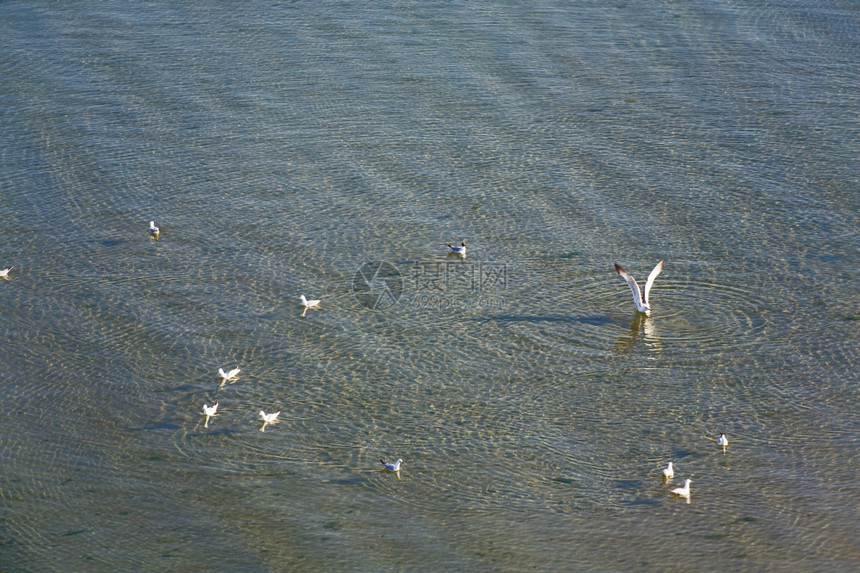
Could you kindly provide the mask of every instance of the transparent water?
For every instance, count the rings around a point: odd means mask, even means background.
[[[857,456],[858,242],[858,7],[851,2],[749,2],[303,3],[4,2],[0,11],[0,265],[16,267],[0,285],[3,408],[0,423],[0,568],[7,571],[228,570],[472,571],[857,570]],[[612,263],[620,263],[642,282],[659,259],[667,262],[652,292],[652,315],[639,315]],[[366,284],[355,273],[385,261],[393,271]],[[281,408],[280,423],[260,433],[257,411]],[[382,471],[380,457],[406,460],[400,476]],[[467,259],[446,256],[444,244],[468,241]],[[218,367],[243,369],[236,382],[219,386]],[[693,478],[689,505],[668,491]],[[201,406],[216,400],[220,412],[205,429]],[[298,295],[325,300],[302,315]],[[661,484],[661,468],[674,461],[674,484]],[[146,234],[151,218],[162,227],[158,241]],[[731,439],[725,454],[715,444],[720,430]]]

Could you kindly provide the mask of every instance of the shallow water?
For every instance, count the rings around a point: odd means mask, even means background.
[[[858,10],[853,4],[832,2],[534,3],[518,6],[465,3],[114,3],[6,2],[0,16],[0,213],[4,229],[0,264],[16,267],[0,287],[4,407],[0,422],[0,568],[11,571],[88,570],[339,570],[855,570],[857,513],[858,183]],[[667,262],[651,293],[652,315],[637,314],[614,261],[642,281],[659,259]],[[280,422],[261,433],[256,413],[281,408]],[[406,460],[400,476],[382,471],[380,457]],[[444,244],[468,241],[467,259],[446,255]],[[220,385],[216,370],[240,366],[236,382]],[[207,429],[200,409],[216,399],[221,407]],[[693,478],[690,504],[668,492]],[[300,293],[324,302],[301,316]],[[661,468],[674,461],[675,483],[661,484]],[[720,430],[731,440],[725,454],[715,444]],[[157,241],[146,233],[151,218],[162,228]]]

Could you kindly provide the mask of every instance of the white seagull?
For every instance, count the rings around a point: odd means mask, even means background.
[[[728,441],[724,433],[720,432],[719,437],[717,441],[718,445],[722,447],[724,454],[728,446]]]
[[[446,245],[450,253],[456,254],[462,257],[466,257],[466,244],[463,240],[459,246],[448,244]]]
[[[646,313],[650,311],[649,298],[649,293],[654,281],[663,269],[664,261],[660,261],[654,268],[649,275],[643,291],[641,291],[635,279],[627,273],[625,269],[615,262],[615,268],[618,274],[626,281],[632,292],[635,305],[638,311]]]
[[[670,480],[673,478],[674,474],[673,467],[673,463],[669,461],[667,468],[666,468],[662,470],[663,476],[665,480]]]
[[[690,489],[691,479],[686,479],[683,487],[676,488],[672,490],[673,494],[686,498],[689,504],[690,496]]]
[[[381,459],[379,460],[386,470],[393,472],[399,472],[401,464],[403,463],[403,459],[397,459],[397,461],[393,463],[388,463]]]
[[[4,278],[8,277],[9,273],[13,268],[14,267],[10,266],[2,270],[0,270],[0,277]]]
[[[222,384],[226,382],[235,378],[241,371],[238,367],[226,372],[222,369],[224,368],[219,368],[218,374],[222,379]]]
[[[303,306],[302,312],[300,316],[303,317],[309,308],[317,307],[323,299],[306,300],[305,295],[301,295],[300,299]]]
[[[271,424],[277,423],[279,414],[282,413],[280,409],[274,412],[267,414],[265,411],[261,410],[258,415],[260,419],[263,422],[260,431],[264,433],[266,425]]]
[[[152,236],[157,237],[158,237],[160,233],[160,229],[156,226],[155,221],[150,221],[150,225],[149,232]]]
[[[301,295],[300,299],[302,304],[305,308],[309,308],[314,307],[319,305],[322,299],[308,300],[305,295]]]
[[[211,407],[204,403],[203,408],[202,415],[206,416],[204,427],[208,429],[208,425],[210,418],[215,416],[219,405],[218,401],[215,401]]]

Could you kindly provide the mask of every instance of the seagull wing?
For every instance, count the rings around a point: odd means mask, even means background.
[[[648,306],[649,294],[650,290],[656,278],[661,272],[663,269],[664,261],[660,261],[654,268],[651,272],[648,278],[644,290],[643,302]]]
[[[634,278],[627,273],[625,269],[616,263],[615,264],[615,268],[618,274],[626,281],[632,292],[637,309],[642,305],[642,299],[639,287]]]

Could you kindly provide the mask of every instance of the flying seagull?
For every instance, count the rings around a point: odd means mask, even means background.
[[[615,268],[618,274],[626,281],[632,292],[635,305],[639,312],[650,312],[649,297],[649,293],[654,281],[663,269],[664,261],[660,261],[654,268],[649,275],[643,291],[640,291],[639,286],[633,277],[622,267],[615,262]]]

